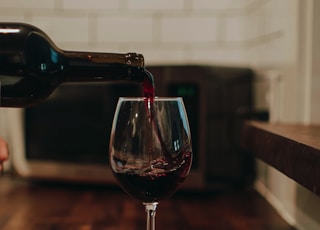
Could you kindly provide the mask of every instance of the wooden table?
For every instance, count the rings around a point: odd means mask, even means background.
[[[242,135],[243,146],[256,157],[267,163],[297,182],[320,197],[320,125],[287,124],[281,123],[271,123],[250,121],[245,124]]]
[[[145,215],[144,208],[140,202],[134,200],[126,195],[118,187],[56,184],[52,183],[29,183],[6,175],[0,178],[0,230],[7,230],[123,230],[140,230],[145,229]],[[179,191],[173,198],[159,203],[156,221],[157,230],[259,230],[290,230],[295,229],[288,225],[264,199],[255,191],[250,188],[244,191],[202,192]]]

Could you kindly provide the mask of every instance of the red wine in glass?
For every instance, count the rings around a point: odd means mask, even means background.
[[[145,97],[137,98],[120,98],[117,105],[116,112],[114,117],[110,142],[110,161],[112,172],[124,190],[130,195],[144,203],[147,213],[147,230],[155,230],[155,213],[158,202],[169,197],[174,193],[190,172],[192,160],[192,152],[190,131],[186,113],[183,103],[182,98],[164,98],[154,97],[154,88],[152,75],[146,71],[146,76],[143,82],[144,92]]]
[[[192,156],[190,152],[182,152],[174,161],[175,166],[169,166],[173,169],[166,170],[166,161],[162,159],[158,159],[157,163],[159,168],[157,168],[158,172],[147,171],[141,172],[137,172],[131,169],[126,169],[124,173],[116,173],[114,174],[117,179],[120,183],[123,189],[129,194],[135,198],[143,202],[157,202],[161,200],[169,198],[177,189],[179,186],[185,179],[189,173],[190,168],[192,160]]]

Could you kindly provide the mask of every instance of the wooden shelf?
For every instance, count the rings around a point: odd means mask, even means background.
[[[320,126],[314,125],[288,124],[268,123],[252,121],[245,123],[242,135],[242,146],[252,153],[257,157],[280,171],[306,188],[319,196],[320,194]]]

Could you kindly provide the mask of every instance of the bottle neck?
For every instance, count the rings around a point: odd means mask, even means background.
[[[144,67],[144,58],[142,54],[132,53],[121,54],[117,53],[99,53],[83,52],[63,51],[66,57],[67,56],[70,60],[71,61],[77,61],[81,60],[85,62],[91,63],[114,64],[121,64],[130,66],[135,67]]]
[[[80,52],[62,51],[66,59],[66,63],[65,76],[64,81],[104,81],[127,80],[142,82],[145,77],[145,72],[144,59],[143,55],[134,53],[121,54],[113,53],[98,53]]]

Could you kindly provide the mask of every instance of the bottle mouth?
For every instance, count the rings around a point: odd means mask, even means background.
[[[144,60],[144,56],[142,54],[134,53],[128,53],[125,55],[126,59],[126,64],[132,66],[140,67],[144,67],[145,65]]]

